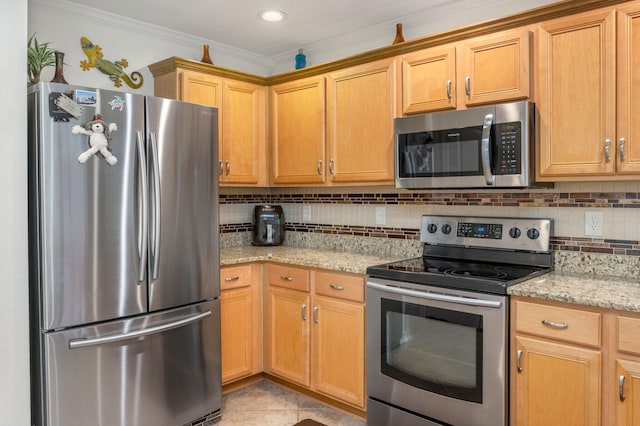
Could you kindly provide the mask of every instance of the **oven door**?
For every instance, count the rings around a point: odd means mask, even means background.
[[[369,398],[407,410],[429,419],[456,425],[504,425],[506,420],[507,374],[506,370],[507,326],[507,297],[410,284],[369,277],[367,284],[367,386]]]

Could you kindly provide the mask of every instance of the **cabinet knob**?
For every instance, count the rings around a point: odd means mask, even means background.
[[[317,165],[317,171],[318,175],[322,176],[322,160],[318,160]]]
[[[306,321],[306,309],[307,305],[306,304],[302,304],[301,311],[301,316],[303,321]]]
[[[293,281],[293,277],[282,275],[281,274],[280,278],[285,281]]]
[[[223,175],[224,171],[223,161],[219,161],[219,175]]]
[[[523,369],[521,366],[521,359],[523,352],[522,350],[517,350],[517,360],[516,362],[517,372],[520,373],[524,370]]]
[[[226,175],[228,176],[230,173],[231,165],[230,167],[230,162],[228,161],[226,161]]]
[[[239,276],[236,276],[232,277],[225,277],[225,281],[228,282],[235,281],[239,280],[240,277]]]
[[[343,285],[335,284],[331,283],[333,284],[330,284],[330,288],[337,291],[342,291],[344,290],[344,286]]]
[[[619,143],[619,147],[620,161],[623,162],[625,161],[625,138],[620,138]]]
[[[452,98],[452,94],[451,90],[452,86],[452,80],[448,80],[447,83],[446,88],[446,92],[447,98],[450,100]]]
[[[335,174],[334,165],[334,161],[332,158],[329,162],[329,170],[331,175],[334,176]]]
[[[467,96],[469,96],[471,95],[470,84],[470,77],[468,76],[466,76],[465,81],[465,91]]]
[[[319,308],[318,306],[314,306],[313,311],[313,317],[314,323],[318,323],[319,322],[318,317],[318,312]]]
[[[618,385],[619,389],[619,400],[622,402],[626,399],[624,395],[624,385],[625,377],[624,375],[620,375],[619,377],[619,381]]]

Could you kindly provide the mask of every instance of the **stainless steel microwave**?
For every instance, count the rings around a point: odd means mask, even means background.
[[[527,101],[515,102],[470,108],[465,110],[437,112],[395,119],[395,182],[397,188],[417,189],[440,188],[520,188],[531,186],[534,173],[533,165],[534,125],[534,104]]]

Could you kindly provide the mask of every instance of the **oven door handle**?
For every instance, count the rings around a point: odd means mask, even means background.
[[[406,289],[373,283],[374,282],[366,282],[367,287],[383,291],[394,294],[416,297],[423,299],[446,302],[452,303],[456,303],[474,306],[496,308],[502,308],[503,303],[499,301],[480,300],[476,299],[441,294],[437,294],[426,292]]]

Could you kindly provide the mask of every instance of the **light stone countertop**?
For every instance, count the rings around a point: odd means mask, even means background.
[[[508,295],[523,296],[547,300],[571,303],[603,308],[635,312],[640,312],[640,281],[635,279],[601,276],[570,274],[553,272],[519,283],[508,288]]]
[[[385,257],[329,250],[323,250],[277,246],[266,246],[262,247],[252,246],[236,247],[220,249],[220,265],[225,266],[242,263],[261,261],[268,261],[307,267],[312,267],[351,273],[365,274],[367,267],[403,259],[396,257]]]
[[[640,312],[640,280],[636,279],[563,273],[554,270],[553,272],[519,283],[508,288],[508,294],[536,298],[546,300],[565,302],[596,307],[635,312]],[[221,249],[220,254],[220,262],[221,266],[252,262],[267,261],[306,267],[312,267],[351,273],[366,274],[366,267],[404,259],[400,257],[389,257],[352,253],[333,250],[322,250],[281,246],[273,247],[241,246]]]

